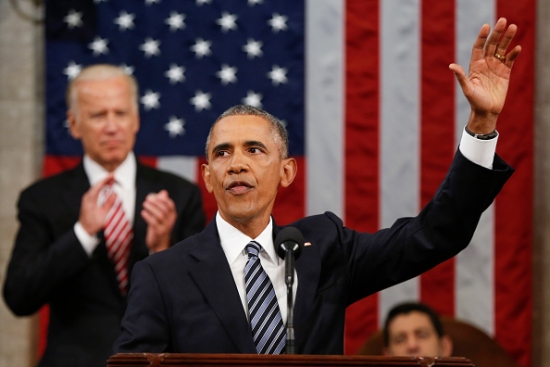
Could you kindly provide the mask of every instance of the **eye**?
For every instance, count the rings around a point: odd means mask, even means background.
[[[251,147],[249,150],[249,152],[253,154],[257,154],[262,152],[263,151],[256,147]]]
[[[219,157],[223,157],[228,155],[229,154],[228,151],[224,150],[220,150],[215,153],[215,156]]]

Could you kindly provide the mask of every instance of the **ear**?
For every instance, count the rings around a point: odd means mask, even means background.
[[[69,130],[72,137],[77,140],[81,139],[82,135],[80,131],[79,127],[76,121],[76,117],[71,110],[67,110],[67,118]]]
[[[281,179],[280,184],[283,187],[287,187],[291,185],[295,178],[297,173],[297,161],[293,158],[287,158],[282,161],[281,175]]]
[[[204,180],[205,186],[208,192],[211,193],[212,193],[212,185],[210,179],[210,169],[209,171],[210,166],[207,164],[202,164],[201,168],[203,180]]]
[[[448,335],[444,335],[441,339],[440,343],[441,349],[441,356],[444,357],[448,357],[452,355],[453,348],[453,344],[452,340]]]

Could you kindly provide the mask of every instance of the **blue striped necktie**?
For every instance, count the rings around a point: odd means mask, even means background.
[[[258,255],[261,248],[260,244],[254,241],[247,243],[246,249],[248,256],[248,260],[245,267],[245,281],[250,323],[254,340],[258,354],[284,354],[284,349],[286,340],[286,336],[279,307],[272,283],[261,265]]]

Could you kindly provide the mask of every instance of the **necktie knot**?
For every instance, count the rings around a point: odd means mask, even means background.
[[[261,249],[261,245],[255,241],[250,241],[246,246],[246,251],[247,253],[249,258],[254,257],[258,257],[258,255]]]

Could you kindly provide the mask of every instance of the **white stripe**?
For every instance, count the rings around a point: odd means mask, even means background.
[[[343,0],[306,0],[306,119],[305,123],[306,189],[306,214],[309,215],[331,210],[341,217],[344,212],[344,105],[344,20],[345,12]]]
[[[417,216],[419,211],[420,179],[420,30],[420,0],[411,1],[407,0],[391,1],[380,0],[380,53],[381,96],[380,107],[381,124],[380,169],[380,221],[381,227],[391,226],[398,217]],[[407,300],[417,300],[419,296],[419,282],[416,278],[380,292],[379,303],[379,324],[383,323],[387,311],[397,303]]]
[[[457,257],[455,282],[456,317],[467,321],[479,327],[491,335],[494,334],[494,214],[494,204],[483,215],[470,245]],[[458,63],[468,72],[468,67],[473,43],[476,38],[480,28],[485,22],[494,25],[496,16],[495,11],[496,5],[494,0],[457,0],[456,54]],[[456,118],[455,135],[458,145],[463,129],[469,118],[470,108],[457,82],[456,84]]]
[[[186,156],[163,156],[158,158],[157,164],[157,168],[166,171],[173,173],[177,175],[185,178],[192,182],[198,182],[199,177],[197,177],[197,166],[198,162],[196,157]]]

